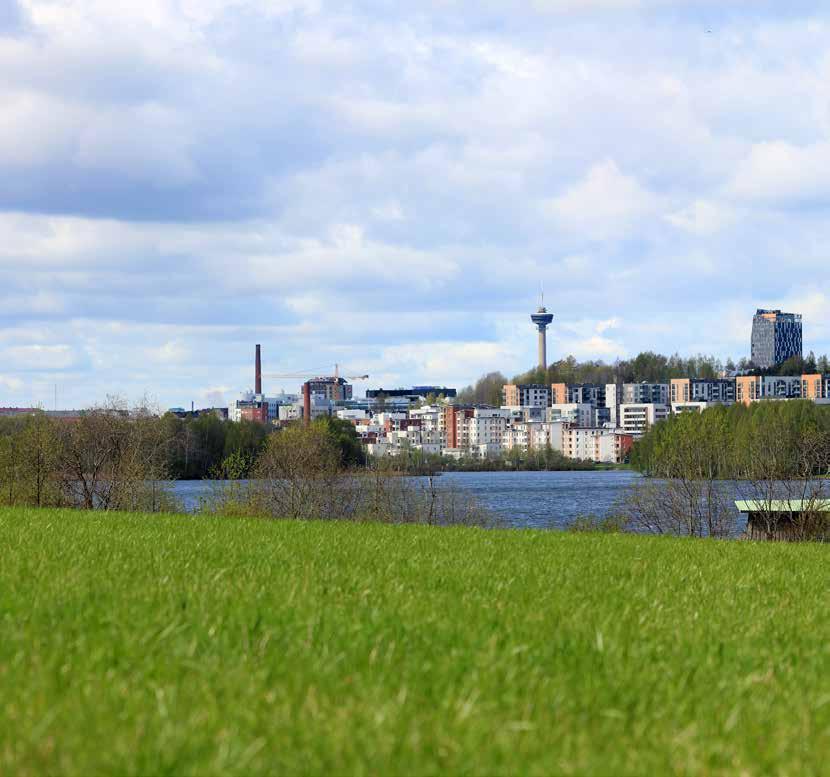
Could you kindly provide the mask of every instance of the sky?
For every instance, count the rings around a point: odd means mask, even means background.
[[[84,407],[115,395],[132,401],[145,396],[162,406],[223,405],[253,384],[253,344],[262,342],[265,373],[331,372],[337,362],[345,373],[371,375],[355,389],[420,384],[462,387],[492,369],[514,374],[534,366],[537,335],[528,317],[543,297],[555,319],[548,336],[549,357],[612,360],[645,351],[748,357],[751,317],[758,306],[803,313],[805,350],[830,351],[827,290],[830,270],[830,6],[796,0],[417,0],[0,0],[0,406]],[[296,391],[297,379],[265,378],[265,392]]]

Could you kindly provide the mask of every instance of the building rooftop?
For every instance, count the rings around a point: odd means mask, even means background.
[[[797,513],[806,511],[821,512],[830,512],[830,499],[818,499],[814,500],[741,500],[734,502],[737,508],[741,513],[762,512],[787,513]]]

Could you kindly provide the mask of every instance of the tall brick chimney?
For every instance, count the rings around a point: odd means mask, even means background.
[[[255,369],[255,393],[258,395],[262,394],[262,379],[261,356],[261,344],[256,344]]]
[[[306,426],[311,423],[311,383],[307,381],[302,385],[303,395],[303,419]]]

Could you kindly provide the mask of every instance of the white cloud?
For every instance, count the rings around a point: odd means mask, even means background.
[[[184,119],[173,111],[158,105],[145,105],[132,110],[119,109],[91,118],[79,134],[73,162],[83,169],[98,170],[129,180],[147,181],[161,186],[176,186],[194,181],[198,176],[198,170],[191,156],[192,130]]]
[[[378,366],[385,365],[388,371],[389,365],[395,365],[399,370],[387,377],[396,377],[402,384],[410,374],[421,376],[424,384],[437,383],[455,387],[461,387],[483,373],[501,369],[508,371],[517,369],[515,354],[506,343],[473,341],[462,343],[447,341],[432,341],[383,348]]]
[[[578,358],[587,360],[604,359],[610,361],[625,354],[625,346],[619,342],[599,335],[595,335],[591,337],[567,341],[567,351],[569,355],[573,355]]]
[[[184,363],[190,358],[191,354],[185,345],[179,340],[170,340],[157,347],[145,348],[143,352],[146,360],[152,363],[166,365],[172,365]]]
[[[701,199],[697,199],[688,206],[666,216],[667,221],[676,227],[692,234],[703,237],[712,236],[732,226],[738,218],[735,208],[727,202]]]
[[[110,393],[158,391],[168,404],[182,404],[202,392],[251,385],[251,344],[262,340],[273,370],[288,372],[314,364],[349,363],[385,382],[439,381],[462,385],[493,368],[516,374],[534,363],[535,339],[528,318],[541,280],[556,316],[550,354],[612,358],[646,348],[668,351],[698,349],[741,357],[748,348],[744,331],[755,307],[776,298],[804,308],[807,347],[830,348],[821,306],[802,286],[800,277],[827,286],[830,230],[819,207],[829,194],[830,60],[825,46],[830,16],[824,9],[773,3],[618,0],[359,2],[348,4],[311,0],[24,0],[29,23],[0,40],[1,98],[7,120],[0,127],[0,344],[25,349],[1,368],[37,401],[51,402],[49,362],[70,363],[66,354],[31,351],[61,344],[75,353],[64,401],[80,406]],[[533,11],[558,14],[553,25]]]
[[[655,214],[660,206],[660,199],[639,184],[635,177],[625,175],[613,160],[608,159],[592,166],[583,180],[566,190],[563,194],[544,203],[544,210],[554,218],[558,226],[577,233],[588,240],[619,238],[624,235],[640,221]]]
[[[598,322],[595,327],[595,331],[600,335],[611,329],[616,329],[620,327],[621,323],[620,319],[615,317],[607,320]]]
[[[30,371],[34,370],[41,371],[64,370],[77,366],[78,358],[72,346],[64,344],[52,345],[38,345],[18,345],[10,346],[0,351],[0,359],[6,366],[14,369]]]
[[[21,392],[24,387],[24,383],[20,378],[12,376],[0,375],[0,385],[6,390],[10,392]],[[0,400],[0,404],[2,404],[2,400]]]
[[[737,168],[730,187],[731,194],[741,199],[764,201],[774,203],[810,202],[817,199],[825,201],[830,197],[830,143],[820,143],[804,146],[798,146],[783,140],[754,144],[748,155]]]

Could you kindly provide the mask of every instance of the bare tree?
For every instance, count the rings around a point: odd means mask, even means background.
[[[17,474],[23,493],[24,501],[37,507],[58,504],[60,499],[56,475],[56,464],[58,457],[58,440],[55,428],[55,423],[42,412],[38,412],[28,418],[16,441],[17,454],[20,464]]]
[[[297,424],[270,437],[255,469],[255,482],[256,498],[273,517],[308,519],[341,517],[348,514],[354,498],[348,477],[341,465],[339,448],[324,427],[314,424],[307,426]]]
[[[828,532],[826,505],[829,497],[827,475],[830,470],[830,433],[812,428],[797,431],[773,418],[752,431],[749,441],[743,478],[739,482],[740,493],[752,507],[752,530],[767,539],[814,540],[827,538]]]
[[[118,400],[110,400],[107,405],[85,412],[78,420],[58,425],[57,475],[64,498],[71,505],[88,509],[116,510],[123,509],[157,509],[162,503],[158,482],[164,477],[166,443],[162,426],[147,408],[140,408],[131,412]]]
[[[16,436],[10,435],[0,436],[0,503],[10,506],[16,503],[19,484],[19,474],[21,470],[21,464],[18,457],[18,440]]]
[[[687,419],[677,419],[687,427],[682,435],[677,435],[658,452],[654,473],[658,481],[646,480],[635,485],[620,506],[634,530],[688,536],[729,537],[736,532],[736,514],[719,475],[727,469],[731,446],[715,429],[703,427],[694,416]]]

